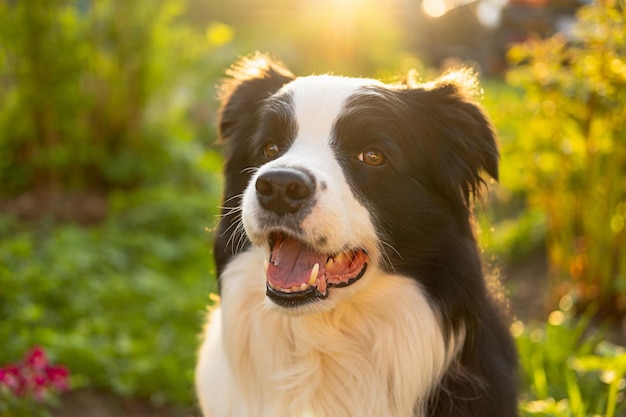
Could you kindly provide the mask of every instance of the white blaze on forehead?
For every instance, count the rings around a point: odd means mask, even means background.
[[[290,93],[293,99],[295,120],[298,128],[297,140],[306,138],[306,142],[313,141],[317,144],[327,144],[330,137],[334,124],[341,112],[347,99],[355,94],[363,87],[371,85],[381,85],[378,81],[367,79],[359,79],[325,75],[299,78],[285,86],[281,92]]]
[[[299,225],[300,238],[310,246],[317,245],[322,237],[325,242],[323,251],[333,254],[348,248],[365,248],[372,259],[376,258],[378,252],[376,232],[370,218],[370,212],[356,199],[333,149],[333,130],[338,119],[344,111],[347,100],[356,95],[369,94],[363,88],[369,86],[383,86],[378,81],[367,79],[353,79],[324,75],[299,78],[286,85],[275,94],[276,99],[288,95],[288,103],[293,106],[291,110],[297,130],[296,136],[288,148],[277,158],[261,166],[252,179],[244,194],[242,205],[242,215],[244,227],[251,241],[258,246],[267,245],[267,234],[271,227],[259,220],[263,210],[259,203],[254,185],[258,177],[269,170],[278,167],[290,167],[304,170],[315,179],[316,185],[325,184],[316,188],[314,203]]]

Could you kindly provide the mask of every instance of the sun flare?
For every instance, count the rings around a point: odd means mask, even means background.
[[[434,18],[439,17],[446,13],[447,9],[446,1],[442,0],[424,0],[422,4],[422,8],[427,15]]]

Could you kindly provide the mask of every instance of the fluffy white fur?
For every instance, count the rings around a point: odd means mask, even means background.
[[[251,417],[408,417],[420,414],[421,401],[427,397],[428,391],[441,376],[454,356],[456,343],[446,346],[436,315],[414,280],[395,275],[384,275],[375,271],[370,284],[329,311],[302,315],[288,315],[265,305],[265,279],[263,275],[263,256],[251,250],[238,256],[224,271],[221,305],[212,311],[205,341],[201,348],[196,375],[200,401],[204,415],[212,417],[244,416]]]

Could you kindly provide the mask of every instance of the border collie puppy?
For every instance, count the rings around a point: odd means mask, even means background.
[[[373,80],[322,75],[296,78],[280,64],[260,54],[236,63],[221,88],[220,134],[226,145],[224,203],[214,245],[221,301],[210,313],[196,371],[196,384],[201,407],[206,417],[412,417],[441,416],[503,417],[516,416],[516,352],[507,327],[487,289],[471,221],[471,203],[488,176],[498,178],[498,154],[492,126],[471,95],[477,80],[467,71],[449,74],[424,85],[410,79],[393,86]]]

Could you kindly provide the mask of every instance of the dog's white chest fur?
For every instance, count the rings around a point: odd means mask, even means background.
[[[200,353],[197,371],[197,389],[205,416],[220,417],[356,417],[405,417],[420,415],[430,389],[441,376],[453,354],[446,346],[433,310],[414,280],[394,275],[380,276],[367,288],[346,299],[336,309],[318,314],[290,315],[266,308],[262,256],[252,249],[235,257],[224,272],[221,306],[213,310]]]

